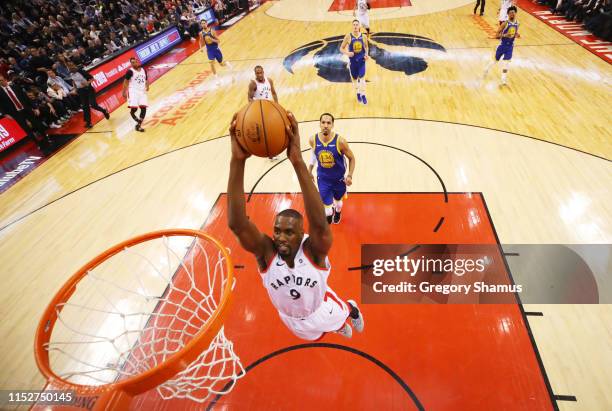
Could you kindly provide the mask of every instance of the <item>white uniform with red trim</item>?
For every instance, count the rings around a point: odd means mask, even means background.
[[[129,69],[131,73],[128,79],[129,82],[128,87],[128,108],[148,107],[148,100],[146,91],[146,87],[147,75],[145,69],[141,67],[140,70],[135,70],[132,68]]]
[[[349,307],[327,285],[327,281],[331,268],[327,257],[325,263],[327,268],[318,267],[304,254],[303,245],[309,235],[305,235],[294,260],[294,268],[290,268],[282,258],[276,253],[265,272],[261,272],[263,282],[272,303],[279,312],[280,318],[289,329],[298,337],[307,340],[315,340],[319,338],[326,332],[336,331],[342,327],[349,314]]]
[[[498,20],[501,22],[507,21],[508,19],[507,9],[512,6],[514,5],[514,0],[502,0],[501,3]]]
[[[369,21],[369,17],[367,5],[367,0],[358,0],[357,3],[357,11],[356,16],[360,23],[363,27],[368,28],[370,27]]]
[[[255,92],[253,96],[253,100],[266,100],[273,101],[273,97],[272,92],[271,85],[267,77],[264,77],[264,81],[265,82],[261,83],[255,79],[256,88]]]

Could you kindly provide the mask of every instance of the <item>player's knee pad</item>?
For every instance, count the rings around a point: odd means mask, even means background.
[[[510,62],[510,60],[502,60],[501,63],[502,70],[505,72],[507,72],[509,68]]]
[[[334,210],[332,205],[325,205],[325,213],[327,217],[332,216]]]
[[[145,118],[147,110],[147,108],[145,107],[141,107],[140,112],[140,117],[141,119]]]

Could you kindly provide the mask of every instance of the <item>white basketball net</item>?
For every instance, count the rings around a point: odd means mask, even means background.
[[[215,244],[198,237],[186,236],[172,236],[153,239],[127,248],[91,270],[77,285],[76,291],[66,303],[57,306],[58,317],[48,347],[51,367],[58,376],[72,383],[84,385],[101,385],[118,382],[151,369],[181,350],[204,326],[216,310],[227,280],[226,260]],[[234,352],[232,342],[226,338],[222,327],[207,349],[181,372],[156,389],[164,399],[185,398],[200,402],[208,400],[211,395],[224,394],[233,388],[235,381],[246,373],[239,358]]]

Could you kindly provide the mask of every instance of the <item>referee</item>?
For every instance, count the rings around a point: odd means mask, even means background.
[[[91,119],[91,112],[90,107],[102,113],[106,119],[110,118],[109,112],[97,104],[95,95],[95,91],[91,84],[93,77],[83,69],[78,69],[73,63],[69,63],[68,67],[70,71],[70,79],[73,81],[80,99],[83,111],[86,128],[92,128]]]

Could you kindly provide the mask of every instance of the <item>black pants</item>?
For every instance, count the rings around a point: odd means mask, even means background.
[[[91,114],[90,107],[102,113],[106,113],[106,110],[97,104],[95,94],[95,92],[92,87],[84,87],[77,90],[81,103],[83,111],[84,118],[86,124],[91,124]]]
[[[474,15],[476,12],[478,7],[480,6],[480,13],[481,15],[484,14],[484,11],[486,0],[477,0],[476,4],[474,8]]]
[[[14,118],[16,122],[20,125],[22,129],[36,141],[40,139],[46,135],[46,128],[35,114],[31,110],[25,109],[20,111],[10,113],[9,115]]]

